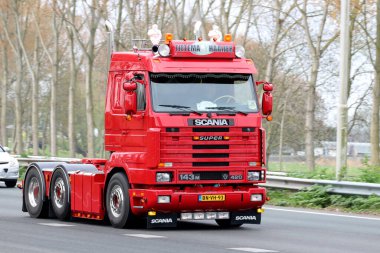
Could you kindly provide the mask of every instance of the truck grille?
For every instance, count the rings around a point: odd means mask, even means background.
[[[190,127],[178,128],[178,131],[171,131],[161,132],[160,145],[160,156],[161,162],[169,162],[173,163],[173,168],[192,173],[199,173],[200,180],[222,180],[229,171],[247,169],[248,162],[261,162],[262,157],[261,150],[261,136],[259,128],[249,128],[249,132],[246,128],[236,127]]]
[[[193,130],[192,128],[193,132],[229,132],[229,128],[193,128]]]

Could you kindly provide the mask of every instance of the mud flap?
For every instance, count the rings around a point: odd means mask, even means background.
[[[261,213],[259,213],[255,210],[249,210],[251,211],[239,212],[231,212],[230,215],[231,224],[233,225],[244,224],[260,224],[261,222]]]
[[[157,228],[172,227],[176,227],[177,225],[177,216],[179,216],[175,213],[158,213],[154,216],[147,216],[147,228]]]

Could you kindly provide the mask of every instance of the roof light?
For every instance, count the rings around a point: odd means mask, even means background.
[[[224,41],[227,42],[231,42],[232,40],[232,35],[230,34],[225,34],[224,37]]]
[[[236,57],[240,58],[244,57],[245,53],[245,50],[242,46],[238,45],[235,47],[235,53]]]
[[[165,44],[169,44],[173,39],[173,35],[170,33],[166,33],[165,36]]]
[[[159,55],[165,57],[169,56],[170,52],[170,49],[168,45],[164,44],[163,44],[159,46],[158,51]]]
[[[148,30],[148,33],[147,33],[150,38],[151,41],[153,45],[158,45],[160,42],[162,36],[161,32],[158,28],[157,24],[153,24],[151,29]]]

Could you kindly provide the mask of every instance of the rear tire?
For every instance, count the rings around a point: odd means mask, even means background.
[[[46,217],[48,213],[48,202],[43,200],[43,194],[46,194],[42,190],[43,183],[39,173],[36,169],[31,169],[27,174],[25,181],[24,190],[24,196],[26,208],[30,216],[34,218],[39,218]]]
[[[54,174],[52,178],[50,192],[50,197],[51,205],[57,218],[63,220],[68,220],[70,217],[70,207],[68,199],[69,197],[70,192],[69,191],[67,179],[63,170],[59,169],[58,169]]]
[[[215,220],[218,225],[222,228],[237,228],[242,226],[244,224],[231,224],[231,220],[229,219],[217,219]]]
[[[134,217],[131,211],[130,207],[128,179],[123,173],[115,173],[111,178],[107,187],[106,200],[106,206],[108,218],[111,223],[113,227],[118,228],[130,227],[134,225],[133,221]]]
[[[12,188],[16,186],[17,182],[17,180],[8,180],[10,181],[5,181],[5,184],[7,188]]]

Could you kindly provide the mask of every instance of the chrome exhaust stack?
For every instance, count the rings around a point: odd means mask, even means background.
[[[112,53],[113,53],[114,47],[114,29],[112,24],[110,21],[106,20],[105,23],[106,30],[108,34],[107,49],[108,50],[107,53],[108,55],[107,62],[108,70],[110,66],[110,61]]]

